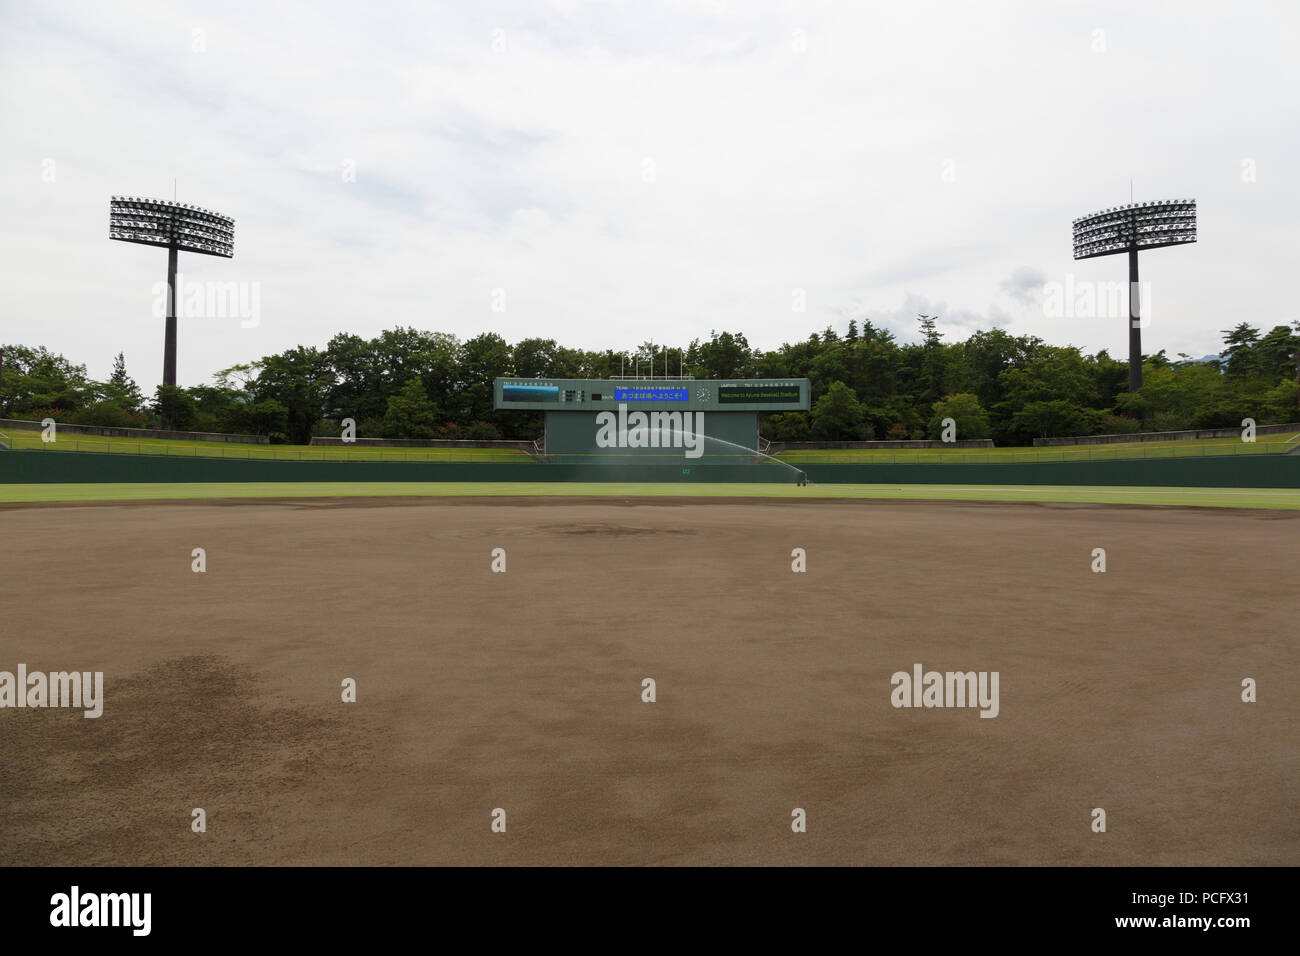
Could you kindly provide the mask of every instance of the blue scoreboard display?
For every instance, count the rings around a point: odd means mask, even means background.
[[[690,392],[689,388],[671,387],[643,387],[629,387],[615,388],[614,395],[616,401],[623,402],[685,402],[690,400]]]
[[[548,403],[558,403],[560,399],[560,392],[557,385],[537,385],[528,383],[526,384],[508,384],[503,387],[502,392],[503,400],[511,402]]]

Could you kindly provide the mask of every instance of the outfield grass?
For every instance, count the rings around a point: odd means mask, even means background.
[[[283,445],[145,438],[85,436],[65,433],[52,443],[43,443],[40,430],[22,430],[4,429],[13,449],[23,449],[195,457],[306,461],[374,461],[535,462],[532,457],[517,449],[471,448],[427,448]]]
[[[1283,453],[1300,447],[1300,434],[1260,435],[1253,444],[1234,439],[1208,439],[1167,442],[1130,442],[1106,445],[953,449],[858,449],[793,451],[777,456],[778,460],[792,464],[872,463],[1020,463]],[[196,457],[307,461],[536,462],[534,458],[516,449],[468,448],[424,448],[282,445],[65,435],[52,444],[43,442],[39,430],[5,430],[13,449],[26,449]],[[709,458],[736,458],[732,455],[705,455]]]
[[[801,499],[875,499],[1117,504],[1300,510],[1300,489],[1157,488],[1153,487],[933,485],[808,485],[748,483],[690,483],[426,482],[361,482],[351,483],[255,482],[249,483],[69,484],[0,484],[0,503],[127,501],[147,500],[366,497],[381,496],[478,497],[523,496],[691,497]]]
[[[1253,443],[1224,438],[1150,442],[1032,447],[937,449],[841,449],[794,451],[776,456],[781,460],[796,464],[864,463],[892,464],[897,463],[1023,463],[1152,458],[1192,457],[1246,454],[1273,454],[1289,452],[1300,444],[1300,434],[1259,435]]]

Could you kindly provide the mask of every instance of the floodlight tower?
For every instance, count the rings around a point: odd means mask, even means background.
[[[233,259],[233,219],[210,210],[174,201],[136,197],[112,196],[110,204],[110,239],[168,248],[167,305],[164,350],[163,385],[175,386],[177,349],[176,280],[178,251],[185,251]]]
[[[1139,250],[1196,242],[1196,199],[1178,199],[1135,203],[1109,208],[1075,219],[1073,223],[1073,247],[1075,260],[1128,252],[1129,267],[1129,392],[1138,392],[1142,386],[1142,365],[1138,255]]]

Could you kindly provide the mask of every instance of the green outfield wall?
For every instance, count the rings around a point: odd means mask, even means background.
[[[773,463],[751,464],[696,463],[654,464],[621,463],[593,464],[514,462],[292,461],[206,458],[25,450],[0,452],[0,483],[270,482],[589,481],[680,482],[795,482],[800,473],[791,466]],[[1067,485],[1300,488],[1300,455],[1246,455],[1185,458],[1023,463],[808,464],[800,466],[811,481],[822,483],[901,484]]]
[[[832,464],[803,466],[812,480],[821,483],[973,484],[994,485],[1088,485],[1107,486],[1300,488],[1300,456],[1280,455],[1221,456],[1156,459],[1123,459],[1067,462],[1001,463]]]
[[[301,461],[204,458],[26,450],[0,452],[0,483],[259,482],[433,482],[440,481],[473,482],[606,481],[653,482],[686,481],[738,482],[794,482],[800,472],[791,466],[776,464],[657,464],[615,463],[587,464],[514,462]]]

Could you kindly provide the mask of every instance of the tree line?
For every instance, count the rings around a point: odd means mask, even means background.
[[[183,388],[160,387],[147,399],[127,372],[123,354],[117,355],[108,381],[95,381],[79,365],[44,348],[5,344],[0,369],[0,417],[102,425],[269,435],[273,442],[307,443],[313,435],[340,435],[342,419],[354,419],[359,437],[533,439],[541,433],[542,414],[493,410],[493,380],[498,376],[606,379],[622,375],[683,372],[696,378],[807,378],[811,381],[812,411],[766,414],[761,421],[762,435],[774,441],[939,438],[944,418],[954,418],[959,438],[991,438],[1001,445],[1030,445],[1032,438],[1238,426],[1245,417],[1262,424],[1299,421],[1297,376],[1300,324],[1275,326],[1266,334],[1244,322],[1224,331],[1220,356],[1204,360],[1158,353],[1144,357],[1144,388],[1137,394],[1127,393],[1127,361],[996,329],[975,332],[962,341],[945,342],[932,316],[921,315],[917,342],[899,342],[891,331],[856,319],[770,351],[752,348],[742,332],[714,332],[681,348],[646,342],[633,351],[593,351],[561,346],[555,339],[527,338],[513,344],[488,331],[463,341],[452,334],[398,327],[370,339],[340,332],[323,348],[300,346],[216,372],[210,384]]]

